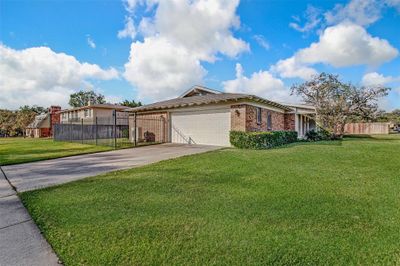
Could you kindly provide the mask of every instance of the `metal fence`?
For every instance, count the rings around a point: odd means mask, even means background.
[[[161,118],[143,118],[131,116],[124,116],[122,117],[113,115],[113,117],[97,117],[93,119],[93,122],[83,119],[66,122],[54,125],[54,141],[60,141],[75,142],[85,144],[111,146],[115,148],[129,147],[167,142],[166,122]]]

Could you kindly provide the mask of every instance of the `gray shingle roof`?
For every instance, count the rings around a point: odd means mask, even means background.
[[[208,94],[200,96],[196,96],[181,98],[176,98],[168,100],[133,108],[130,108],[124,111],[134,112],[149,111],[177,108],[184,107],[188,107],[227,102],[231,102],[247,100],[261,103],[266,104],[288,111],[293,110],[288,107],[281,104],[258,97],[253,95],[236,93],[222,93],[220,94]]]
[[[49,114],[47,113],[43,113],[45,114],[36,115],[34,121],[30,123],[27,127],[28,128],[39,128],[42,122],[46,119]]]

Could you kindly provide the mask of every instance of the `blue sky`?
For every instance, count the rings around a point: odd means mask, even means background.
[[[290,95],[289,88],[293,83],[302,82],[312,74],[324,71],[339,74],[344,80],[363,85],[381,84],[393,88],[389,96],[380,102],[380,106],[388,110],[400,107],[400,40],[399,36],[400,14],[400,0],[303,1],[219,0],[211,1],[199,0],[195,1],[177,0],[170,1],[154,0],[100,1],[2,1],[0,3],[0,108],[16,108],[23,104],[35,104],[45,106],[55,103],[66,107],[69,94],[80,89],[93,89],[106,95],[109,101],[114,102],[126,99],[139,99],[146,103],[174,97],[194,84],[202,84],[222,91],[251,93],[278,101],[299,101]]]

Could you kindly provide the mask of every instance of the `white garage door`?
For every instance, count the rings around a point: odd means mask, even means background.
[[[229,133],[231,126],[231,118],[230,109],[219,109],[215,110],[211,110],[180,112],[171,113],[171,141],[174,143],[180,143],[203,144],[209,145],[230,146]]]

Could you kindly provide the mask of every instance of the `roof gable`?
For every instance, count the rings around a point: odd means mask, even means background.
[[[40,114],[35,116],[34,120],[26,127],[28,128],[40,128],[45,121],[49,116],[49,114],[47,113],[43,113],[45,114]]]
[[[182,94],[179,98],[184,98],[196,96],[201,96],[209,94],[221,94],[221,92],[214,90],[201,86],[195,86],[193,87]]]

